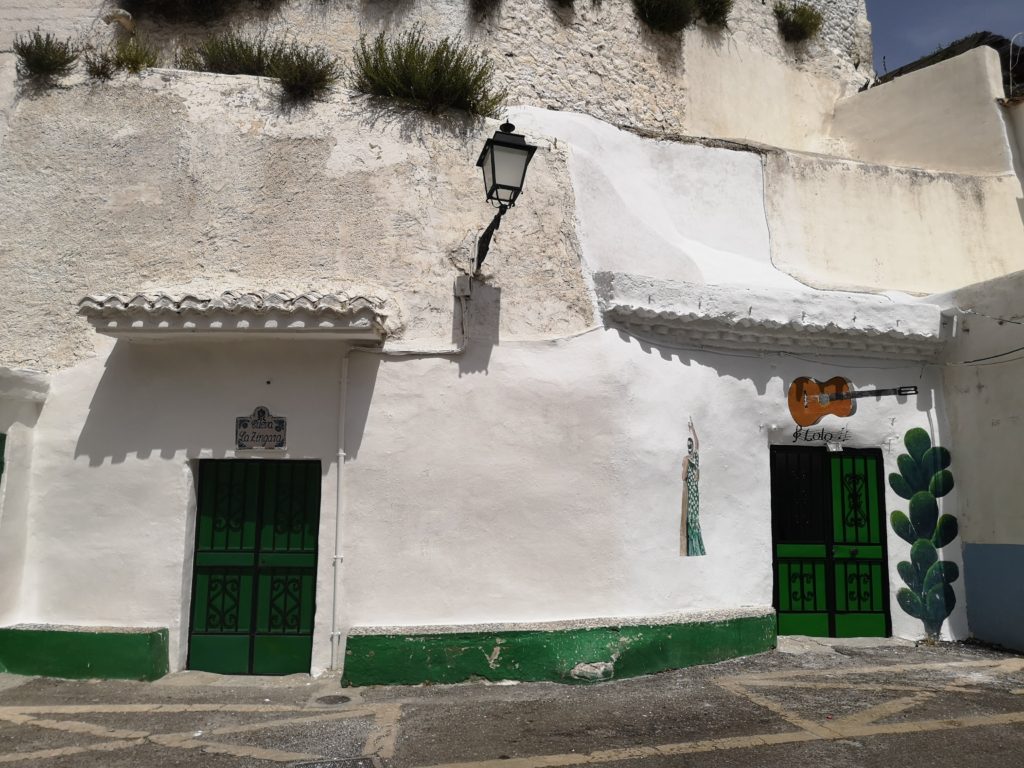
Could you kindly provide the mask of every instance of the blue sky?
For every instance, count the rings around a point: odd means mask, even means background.
[[[1024,32],[1024,0],[867,0],[868,14],[873,26],[875,65],[878,74],[883,73],[883,55],[888,69],[892,70],[932,52],[937,48],[974,32],[985,30],[1010,37],[1019,32]],[[1024,36],[1017,42],[1024,44]]]

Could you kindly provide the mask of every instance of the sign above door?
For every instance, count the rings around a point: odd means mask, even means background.
[[[236,448],[240,450],[261,449],[286,449],[286,436],[287,418],[280,416],[273,416],[265,406],[257,406],[251,416],[236,417]]]

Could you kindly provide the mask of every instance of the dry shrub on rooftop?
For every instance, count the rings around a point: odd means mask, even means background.
[[[697,16],[697,8],[695,0],[633,0],[634,7],[637,14],[646,24],[654,30],[668,34],[673,34],[680,31],[691,24]]]
[[[78,49],[70,39],[60,40],[50,33],[43,34],[39,29],[24,36],[18,35],[13,42],[13,50],[17,57],[16,71],[20,77],[32,80],[41,85],[52,85],[56,78],[63,77],[71,73],[80,55]]]
[[[728,20],[734,5],[734,0],[696,0],[697,12],[700,18],[706,23],[711,26],[723,27],[727,26]]]
[[[102,81],[111,79],[118,69],[113,52],[108,50],[90,50],[83,54],[83,59],[88,76],[94,80]]]
[[[159,51],[156,47],[149,44],[145,39],[137,37],[119,38],[113,49],[113,62],[116,68],[126,70],[133,73],[139,73],[144,69],[157,66],[159,58]]]
[[[265,35],[247,35],[231,31],[211,35],[195,44],[180,50],[177,59],[178,66],[183,69],[231,74],[258,76],[270,76],[274,59],[279,56],[284,46],[281,41],[268,41]]]
[[[343,76],[343,70],[336,57],[323,48],[303,45],[293,42],[286,45],[274,54],[271,66],[271,76],[278,78],[284,102],[299,103],[319,99],[326,95]]]
[[[444,38],[437,42],[427,41],[418,28],[395,37],[387,37],[383,31],[369,42],[364,36],[355,50],[351,81],[354,89],[364,93],[394,99],[434,113],[450,108],[468,111],[473,114],[490,117],[496,116],[508,93],[495,85],[493,64],[486,56],[469,48],[458,39]]]
[[[277,78],[281,88],[283,101],[293,103],[305,102],[323,97],[344,75],[337,59],[324,49],[281,40],[268,39],[265,35],[247,35],[230,31],[213,35],[179,52],[177,59],[178,66],[185,69],[237,75],[263,76]]]
[[[824,21],[822,14],[814,7],[804,2],[780,2],[775,3],[773,10],[780,32],[786,41],[796,43],[804,41],[817,36],[820,31]]]

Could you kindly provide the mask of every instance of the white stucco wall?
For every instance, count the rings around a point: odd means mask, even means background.
[[[882,447],[891,472],[905,431],[919,425],[948,445],[940,376],[933,368],[875,360],[816,360],[812,355],[696,352],[642,344],[613,330],[595,330],[588,279],[601,269],[716,286],[713,295],[742,299],[746,287],[805,297],[820,311],[833,295],[803,286],[871,286],[921,291],[1012,268],[1020,253],[1019,182],[881,168],[803,155],[644,139],[589,117],[517,107],[512,120],[541,146],[520,205],[505,219],[471,303],[471,345],[465,357],[382,359],[359,353],[352,356],[344,486],[342,628],[611,618],[768,605],[771,601],[769,444],[792,442],[784,390],[795,376],[847,376],[860,388],[919,385],[917,400],[867,400],[850,423],[853,447]],[[191,572],[192,460],[230,456],[233,419],[261,403],[289,417],[290,456],[324,461],[315,670],[328,664],[335,441],[340,345],[291,343],[110,344],[73,315],[73,302],[87,292],[158,290],[214,293],[230,288],[327,288],[356,282],[380,286],[402,304],[406,344],[449,343],[453,324],[451,280],[490,213],[480,202],[475,153],[494,125],[451,127],[415,114],[368,126],[361,104],[341,94],[307,112],[281,116],[264,81],[156,71],[99,88],[81,85],[18,105],[0,157],[0,303],[13,310],[0,343],[0,360],[54,369],[54,388],[36,427],[17,604],[7,621],[171,627],[172,666],[183,664]],[[687,417],[696,421],[702,448],[702,520],[709,557],[679,558],[680,468]],[[919,638],[922,629],[892,603],[895,634]],[[890,533],[890,587],[900,587],[895,565],[910,549]],[[965,636],[960,611],[946,627],[952,638]],[[886,489],[888,510],[906,505]]]
[[[8,621],[83,626],[169,627],[171,668],[183,667],[189,619],[195,504],[191,461],[201,458],[249,457],[258,453],[234,450],[234,420],[261,405],[288,418],[288,450],[273,457],[320,459],[323,473],[318,569],[318,604],[313,667],[323,670],[329,663],[331,558],[333,551],[339,367],[343,346],[318,342],[290,342],[268,345],[241,341],[175,344],[102,341],[99,356],[55,374],[50,398],[36,426],[28,536],[18,610]]]
[[[1004,113],[1010,125],[1012,141],[1011,145],[1014,151],[1015,168],[1018,175],[1024,181],[1024,99],[1017,99],[1006,104]]]
[[[850,84],[818,71],[795,67],[791,61],[772,54],[759,47],[732,43],[713,31],[700,29],[687,33],[686,62],[687,67],[685,132],[690,135],[751,141],[772,146],[831,154],[842,150],[827,135],[834,104],[842,95],[856,91]]]
[[[940,173],[867,164],[792,153],[770,153],[766,160],[766,202],[772,237],[772,262],[780,269],[813,286],[923,293],[946,291],[1024,268],[1024,222],[1021,211],[1021,180],[1014,175],[983,176]]]
[[[826,420],[852,430],[851,447],[883,447],[887,471],[902,450],[902,435],[914,425],[937,431],[941,383],[936,373],[898,364],[879,370],[783,358],[673,351],[622,338],[615,331],[596,331],[573,340],[505,343],[492,351],[485,375],[460,376],[460,364],[436,360],[378,361],[356,355],[352,392],[365,391],[373,381],[373,401],[363,435],[348,435],[345,596],[350,623],[374,626],[551,620],[600,616],[631,616],[771,603],[771,518],[768,445],[793,443],[784,390],[796,375],[847,375],[861,388],[917,384],[923,391],[917,401],[867,400],[855,421]],[[688,417],[693,417],[701,440],[701,521],[708,557],[679,558],[680,469]],[[909,557],[909,547],[889,532],[892,593],[901,585],[894,564]],[[921,636],[920,622],[903,616],[893,601],[894,632],[905,637]],[[464,365],[478,371],[480,350],[470,347]],[[886,489],[888,510],[904,502]],[[949,630],[962,637],[965,624],[957,618]],[[443,436],[444,451],[436,450],[431,436]],[[381,555],[389,548],[399,554],[394,561]]]
[[[33,437],[33,428],[39,415],[40,403],[0,396],[0,432],[6,435],[3,476],[0,480],[0,625],[6,625],[18,609],[23,567],[26,553]]]
[[[1024,328],[1020,298],[1024,285],[1024,273],[1017,273],[1001,279],[961,289],[948,296],[948,303],[961,311],[956,314],[956,334],[948,350],[944,379],[953,438],[959,451],[953,446],[963,515],[961,519],[965,540],[974,544],[1003,544],[1024,545],[1024,520],[1020,514],[1020,461],[1021,431],[1024,427],[1024,407],[1020,384],[1024,370],[1021,353],[1002,354],[1024,346]]]
[[[768,445],[792,443],[784,390],[795,375],[848,375],[860,388],[918,383],[923,393],[916,401],[867,401],[849,426],[852,446],[883,446],[888,468],[910,426],[940,429],[938,377],[915,366],[832,362],[652,348],[610,330],[597,330],[572,339],[494,344],[487,337],[473,341],[465,357],[389,359],[352,354],[348,395],[340,613],[342,628],[543,621],[603,617],[643,617],[672,612],[725,610],[771,604],[771,520]],[[32,498],[18,609],[7,617],[13,623],[170,627],[172,668],[182,667],[187,636],[194,507],[190,461],[233,456],[233,418],[260,403],[289,418],[289,451],[266,457],[315,458],[324,462],[314,671],[329,664],[338,375],[341,347],[327,343],[185,343],[105,343],[102,355],[56,374],[49,401],[36,427]],[[700,434],[702,523],[708,557],[680,558],[681,479],[686,420],[692,417]],[[901,636],[919,636],[920,628],[893,606],[894,631]],[[898,587],[895,563],[908,554],[890,533],[890,581]],[[887,491],[888,509],[900,502]]]
[[[904,166],[962,173],[993,174],[1013,173],[1013,162],[1007,123],[996,100],[1004,97],[1002,69],[998,52],[986,46],[901,77],[891,82],[845,98],[836,103],[831,135],[845,144],[846,157],[874,164]]]
[[[586,264],[594,271],[615,271],[697,283],[878,291],[895,290],[919,294],[949,289],[1024,268],[1024,228],[1021,181],[1014,175],[987,176],[941,173],[866,164],[792,152],[769,151],[710,143],[646,140],[589,117],[529,108],[511,110],[512,119],[532,135],[552,137],[570,148],[569,164],[578,216],[578,235]]]

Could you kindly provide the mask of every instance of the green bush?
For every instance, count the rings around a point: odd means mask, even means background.
[[[785,40],[789,42],[802,42],[818,35],[824,22],[823,16],[817,9],[805,2],[794,2],[788,3],[779,1],[775,3],[773,11],[777,21],[778,27]]]
[[[115,60],[115,56],[112,52],[107,50],[99,51],[90,50],[84,54],[83,58],[88,76],[95,80],[110,80],[119,68]]]
[[[734,0],[697,0],[696,4],[698,16],[706,23],[711,26],[726,27],[734,4]]]
[[[696,0],[633,0],[634,7],[637,14],[648,26],[657,31],[669,34],[673,34],[680,31],[694,22],[697,15]]]
[[[280,56],[284,48],[283,43],[278,41],[267,41],[265,35],[255,35],[249,36],[229,31],[223,33],[215,34],[179,52],[177,60],[179,68],[200,71],[258,76],[270,76],[275,59]]]
[[[424,40],[421,30],[417,29],[394,38],[389,38],[382,32],[370,43],[363,37],[354,52],[354,65],[351,76],[352,88],[363,93],[399,100],[434,113],[450,108],[464,110],[477,115],[495,117],[507,97],[507,91],[494,85],[494,71],[492,63],[484,55],[472,51],[457,39],[444,38],[437,43]]]
[[[303,102],[321,98],[343,77],[342,68],[335,57],[322,48],[304,46],[297,43],[290,43],[273,53],[270,75],[278,78],[284,100],[292,102]]]
[[[179,52],[176,63],[180,68],[226,74],[277,77],[281,88],[283,100],[291,102],[301,102],[320,98],[343,77],[343,72],[336,58],[324,49],[276,40],[268,40],[265,35],[249,36],[231,31],[210,36],[202,41]]]
[[[50,85],[55,78],[63,77],[71,73],[80,55],[78,50],[71,40],[58,40],[54,35],[37,30],[25,36],[17,36],[13,43],[13,50],[17,57],[16,69],[19,76]]]
[[[283,0],[118,0],[118,5],[135,16],[159,18],[174,22],[206,22],[218,19],[237,11],[247,9],[269,10],[285,1]]]
[[[143,39],[136,37],[118,39],[113,52],[113,61],[116,68],[126,70],[133,73],[139,73],[144,69],[156,66],[160,57],[158,49],[150,45]]]

